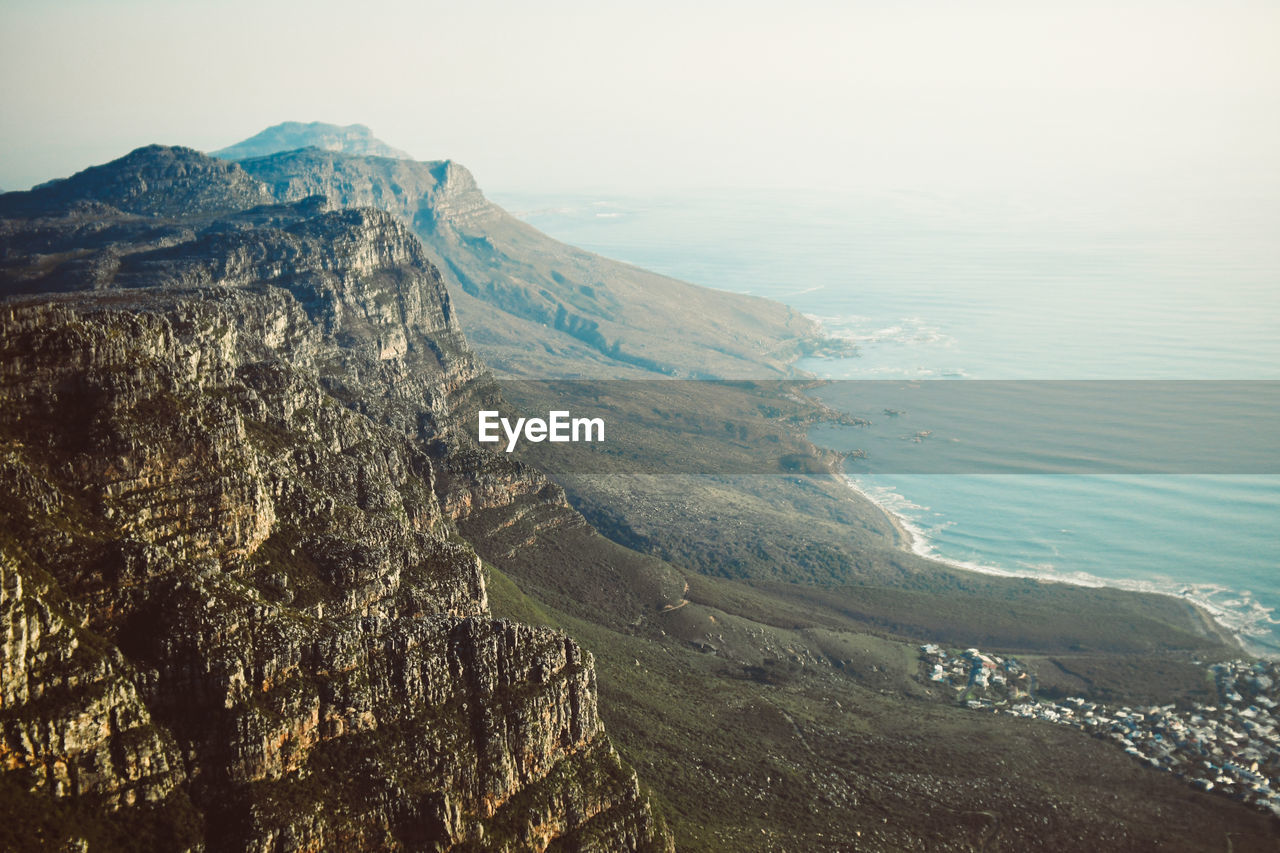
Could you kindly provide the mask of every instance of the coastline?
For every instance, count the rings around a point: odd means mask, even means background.
[[[1280,659],[1280,651],[1264,647],[1250,640],[1251,627],[1258,621],[1229,611],[1198,595],[1193,587],[1174,592],[1150,581],[1115,579],[1105,579],[1082,572],[1060,575],[1048,575],[1042,572],[1009,569],[950,558],[938,553],[926,534],[914,521],[891,506],[883,498],[868,491],[843,470],[836,472],[836,477],[852,492],[880,510],[895,530],[897,547],[916,556],[936,562],[957,570],[1009,578],[1028,578],[1047,583],[1059,583],[1085,587],[1118,589],[1126,591],[1161,595],[1184,602],[1204,621],[1206,630],[1236,643],[1245,655],[1266,659]],[[1204,584],[1204,589],[1211,592],[1222,591],[1222,587]]]
[[[738,275],[722,277],[714,287],[757,296],[788,306],[811,327],[800,332],[784,358],[791,377],[830,380],[860,378],[924,379],[985,374],[981,363],[967,370],[943,369],[952,359],[937,349],[924,350],[936,357],[927,363],[933,369],[907,368],[919,361],[899,362],[899,351],[879,346],[918,348],[920,344],[949,346],[954,342],[941,325],[918,318],[919,305],[910,304],[891,316],[869,308],[865,309],[840,299],[843,280],[827,277],[828,270],[799,267],[811,275],[798,275],[802,289],[783,292],[753,272],[752,264],[735,257],[740,266],[728,265]],[[1050,572],[1032,567],[1006,568],[949,558],[938,553],[928,533],[882,495],[869,494],[853,484],[842,469],[836,472],[853,491],[876,506],[893,528],[894,547],[959,571],[1143,593],[1153,593],[1178,600],[1194,610],[1196,625],[1239,646],[1242,654],[1280,660],[1280,638],[1272,612],[1261,609],[1257,602],[1232,602],[1239,592],[1223,584],[1197,581],[1161,581],[1102,577],[1081,571]],[[637,265],[660,268],[675,278],[707,284],[707,270],[674,269],[654,262],[652,253],[645,255],[643,241],[640,256],[629,255]],[[843,363],[846,355],[824,358],[826,348],[851,349],[856,362]],[[826,288],[833,300],[825,298],[796,298]],[[591,249],[604,254],[623,252],[616,244]],[[572,230],[559,238],[581,245]],[[865,328],[848,321],[860,319],[868,321]],[[839,368],[850,365],[857,368],[846,372]]]

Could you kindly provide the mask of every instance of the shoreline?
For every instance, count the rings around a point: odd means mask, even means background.
[[[841,470],[835,476],[852,492],[873,505],[882,512],[895,531],[898,547],[907,552],[957,570],[1007,578],[1027,578],[1047,583],[1059,583],[1092,588],[1111,588],[1131,592],[1161,595],[1187,603],[1222,636],[1231,638],[1246,655],[1269,660],[1280,659],[1280,650],[1265,648],[1249,640],[1249,628],[1256,622],[1239,616],[1188,590],[1181,592],[1169,591],[1150,581],[1105,579],[1082,572],[1065,575],[1049,575],[1041,572],[1009,569],[950,558],[938,554],[927,535],[915,522],[860,486],[850,475]],[[1205,584],[1204,588],[1213,592],[1226,590],[1221,586]]]

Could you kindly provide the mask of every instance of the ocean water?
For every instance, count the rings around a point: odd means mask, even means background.
[[[835,379],[1280,380],[1280,207],[1264,198],[1188,197],[1171,191],[1137,197],[968,197],[918,192],[811,193],[705,191],[674,196],[495,195],[495,200],[530,223],[565,242],[702,285],[778,299],[819,320],[831,334],[851,338],[860,347],[857,358],[806,360],[802,368]],[[916,534],[916,550],[978,571],[1032,575],[1188,596],[1205,605],[1259,654],[1280,656],[1280,477],[1273,474],[875,474],[850,470],[850,484],[900,516]]]

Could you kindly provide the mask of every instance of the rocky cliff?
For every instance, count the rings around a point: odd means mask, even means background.
[[[329,211],[321,198],[264,206],[270,190],[242,170],[184,149],[154,147],[33,192],[0,196],[0,787],[6,848],[251,850],[664,849],[669,838],[601,728],[591,656],[560,632],[491,619],[479,560],[454,524],[474,508],[523,498],[563,506],[563,496],[536,474],[463,445],[458,413],[495,390],[461,334],[447,293],[418,241],[395,217],[376,209]]]

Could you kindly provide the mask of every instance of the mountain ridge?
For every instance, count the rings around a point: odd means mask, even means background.
[[[312,136],[302,134],[274,144],[267,138],[237,158],[248,173],[270,185],[273,196],[282,202],[320,193],[341,206],[371,205],[392,211],[410,225],[428,248],[450,287],[479,352],[500,375],[633,378],[648,375],[700,378],[755,378],[790,375],[796,357],[821,350],[849,351],[848,345],[829,339],[814,322],[777,302],[699,287],[556,242],[486,199],[470,172],[452,160],[420,161],[363,156],[357,148],[324,144],[324,130]],[[537,358],[530,358],[527,341],[537,338],[542,344]]]

